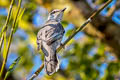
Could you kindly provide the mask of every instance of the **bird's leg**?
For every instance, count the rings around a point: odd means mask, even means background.
[[[65,49],[65,46],[61,43],[60,42],[60,46]]]

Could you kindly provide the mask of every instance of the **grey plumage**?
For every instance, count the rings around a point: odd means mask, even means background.
[[[42,49],[43,52],[45,56],[44,61],[44,66],[45,70],[48,75],[51,75],[59,69],[59,63],[58,58],[56,54],[56,50],[58,47],[59,46],[60,46],[62,38],[65,32],[63,27],[60,22],[61,22],[63,13],[65,9],[61,9],[63,10],[54,10],[54,14],[53,11],[50,13],[47,21],[43,27],[44,28],[41,28],[37,35],[37,40],[38,50]]]

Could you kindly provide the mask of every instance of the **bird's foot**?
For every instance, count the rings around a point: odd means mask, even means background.
[[[60,46],[65,49],[65,47],[61,42]]]

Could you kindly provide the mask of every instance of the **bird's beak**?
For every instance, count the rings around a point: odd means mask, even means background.
[[[66,9],[67,8],[64,8],[60,11],[64,12]]]

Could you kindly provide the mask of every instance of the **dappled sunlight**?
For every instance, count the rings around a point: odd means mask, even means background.
[[[0,72],[1,70],[2,64],[5,58],[7,58],[7,60],[5,64],[5,71],[0,79],[1,80],[5,75],[6,71],[11,73],[7,76],[7,80],[21,80],[30,79],[33,74],[38,74],[35,76],[35,80],[115,80],[120,79],[120,74],[119,76],[120,70],[120,35],[120,6],[115,4],[120,3],[120,1],[118,0],[113,0],[106,8],[101,11],[99,15],[98,14],[94,17],[92,16],[91,20],[88,19],[92,14],[102,6],[108,0],[22,0],[22,3],[15,25],[13,23],[15,19],[17,13],[19,0],[15,0],[15,2],[13,6],[13,10],[10,17],[7,25],[5,25],[7,16],[9,14],[9,10],[10,4],[12,0],[0,0],[0,43],[1,45],[2,35],[4,36],[3,40],[3,44],[0,48]],[[57,53],[60,64],[60,69],[52,75],[51,76],[47,75],[44,68],[42,67],[40,71],[36,72],[44,62],[44,56],[45,56],[41,49],[38,52],[37,37],[38,31],[43,28],[47,20],[49,12],[54,9],[64,9],[62,8],[66,8],[66,10],[63,16],[63,19],[61,23],[65,30],[65,33],[62,39],[62,43],[65,45],[60,52]],[[10,47],[8,50],[8,56],[5,54],[7,50],[8,43],[10,43],[9,38],[11,34],[11,33],[13,29],[13,35],[11,38],[11,42]],[[70,36],[74,34],[79,28],[79,27],[84,25],[89,24],[83,29],[83,28],[72,37],[70,39]],[[19,57],[21,57],[19,61],[14,61]],[[7,28],[3,29],[3,26],[7,26]],[[88,23],[84,24],[87,21],[85,20],[89,21]],[[65,44],[63,43],[67,40],[68,40]],[[113,12],[109,11],[113,9]]]

